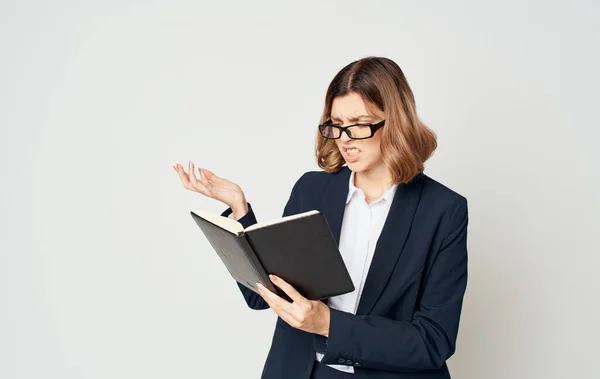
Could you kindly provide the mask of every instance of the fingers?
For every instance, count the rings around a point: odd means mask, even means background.
[[[283,319],[289,324],[295,327],[299,324],[293,315],[291,307],[291,303],[288,302],[269,290],[261,284],[257,282],[257,288],[260,294],[267,304]]]
[[[274,312],[281,318],[290,325],[295,328],[299,328],[300,324],[294,317],[292,314],[286,311],[274,303],[270,303],[266,300],[269,305]]]
[[[195,169],[194,165],[190,160],[189,163],[189,167],[188,172],[189,180],[192,185],[192,186],[196,187],[196,184],[198,181],[195,175]]]
[[[207,180],[209,181],[213,181],[219,179],[219,177],[209,170],[204,168],[202,171],[205,175]]]
[[[206,179],[206,175],[203,174],[204,170],[205,169],[199,168],[198,169],[198,178],[196,181],[195,185],[199,188],[203,190],[208,192],[209,191],[209,187],[213,184]],[[193,173],[194,179],[195,177],[195,170],[190,171]],[[192,166],[193,168],[193,163]]]
[[[184,185],[184,187],[189,189],[190,188],[190,184],[187,173],[185,171],[181,165],[177,163],[175,167],[175,168],[179,175],[181,180]]]
[[[179,174],[182,182],[185,188],[209,196],[210,192],[207,187],[203,184],[201,180],[198,180],[194,174],[194,167],[192,162],[190,160],[189,165],[189,174],[185,172],[185,171],[182,165],[178,164],[175,165],[174,168]]]
[[[269,275],[269,277],[273,283],[283,290],[294,302],[302,303],[308,300],[302,296],[302,295],[289,284],[282,279],[274,275]]]
[[[193,163],[193,162],[190,161],[189,166],[189,172],[190,182],[195,186],[201,186],[204,188],[206,188],[211,184],[209,179],[205,178],[207,176],[202,174],[207,170],[199,167],[198,168],[198,178],[196,177],[195,172],[196,169]]]
[[[212,184],[211,181],[207,177],[206,171],[208,170],[199,167],[198,169],[199,177],[200,182],[205,185]]]

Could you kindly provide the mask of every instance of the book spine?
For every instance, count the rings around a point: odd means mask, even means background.
[[[236,239],[244,251],[245,251],[248,258],[252,264],[258,276],[261,280],[261,284],[270,290],[276,293],[276,289],[268,277],[268,275],[264,269],[253,248],[249,242],[247,235],[245,233],[238,235]],[[259,290],[256,287],[256,283],[242,283],[248,286],[256,292]]]

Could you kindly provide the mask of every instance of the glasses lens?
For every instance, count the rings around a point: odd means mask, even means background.
[[[338,128],[333,126],[327,125],[321,125],[319,128],[322,136],[326,138],[339,138],[341,130]]]
[[[351,135],[351,138],[366,138],[371,136],[371,128],[368,126],[353,126],[348,129]]]

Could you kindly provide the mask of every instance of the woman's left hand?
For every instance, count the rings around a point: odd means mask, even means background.
[[[275,312],[281,318],[290,325],[295,328],[311,333],[317,334],[328,337],[329,333],[330,317],[330,310],[328,306],[319,300],[314,301],[307,299],[301,295],[289,284],[282,279],[274,275],[268,275],[273,283],[284,291],[293,301],[292,303],[288,302],[259,283],[257,283],[257,287],[261,296]]]

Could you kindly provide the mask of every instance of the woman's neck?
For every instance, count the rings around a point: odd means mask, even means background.
[[[365,195],[367,199],[374,200],[378,199],[393,185],[391,172],[389,170],[386,166],[381,166],[371,169],[355,173],[354,178],[354,185],[358,188],[360,188]]]

